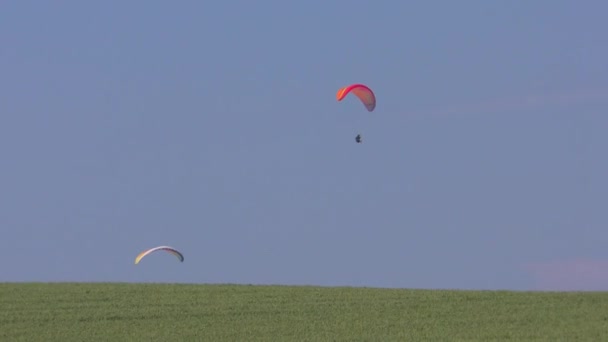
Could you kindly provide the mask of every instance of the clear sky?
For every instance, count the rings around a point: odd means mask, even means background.
[[[428,288],[542,290],[608,290],[608,26],[606,1],[452,1],[430,2],[333,0],[287,1],[38,1],[3,1],[0,11],[0,281],[65,281],[287,284]],[[379,104],[371,114],[352,95],[338,103],[334,97],[338,88],[351,83],[365,83],[375,90]],[[132,261],[141,250],[167,244],[184,252],[184,264],[168,254],[154,253],[135,266]],[[361,145],[353,140],[358,132],[364,137]]]

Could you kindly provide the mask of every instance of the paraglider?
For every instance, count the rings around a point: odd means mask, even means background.
[[[352,93],[358,97],[368,111],[371,112],[375,110],[376,104],[376,98],[374,92],[367,86],[363,84],[352,84],[347,86],[346,86],[339,89],[336,95],[337,101],[342,101],[348,94]],[[359,133],[355,138],[356,143],[362,143],[362,138]]]
[[[178,258],[180,262],[184,262],[184,258],[183,254],[174,248],[169,246],[159,246],[144,251],[139,254],[136,258],[135,260],[135,264],[138,264],[141,260],[141,259],[150,254],[157,251],[165,251],[170,253],[174,255]]]
[[[369,112],[371,112],[375,109],[376,105],[376,100],[375,95],[371,89],[367,86],[362,84],[352,84],[339,89],[336,95],[337,100],[341,101],[351,92],[359,98]]]

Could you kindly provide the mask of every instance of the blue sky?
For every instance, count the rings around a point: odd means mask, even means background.
[[[146,2],[13,1],[4,3],[0,12],[0,212],[0,281],[84,281],[295,284],[422,288],[608,290],[607,209],[608,46],[606,42],[608,4],[602,1],[462,2],[297,1],[208,1]],[[379,103],[371,114],[353,96],[337,103],[336,89],[351,83],[365,83],[375,91]],[[167,254],[152,254],[135,267],[133,260],[141,250],[159,245],[171,245],[185,253],[183,265]],[[363,134],[364,144],[354,143],[356,133]]]

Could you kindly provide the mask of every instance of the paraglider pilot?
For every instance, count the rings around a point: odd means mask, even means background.
[[[362,142],[362,138],[360,134],[358,134],[355,139],[357,143],[361,143]]]

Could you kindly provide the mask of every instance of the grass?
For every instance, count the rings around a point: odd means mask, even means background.
[[[426,290],[275,286],[89,283],[0,283],[0,341],[303,341],[410,341],[433,340],[468,341],[519,340],[532,341],[598,341],[608,339],[608,293],[576,293]]]

